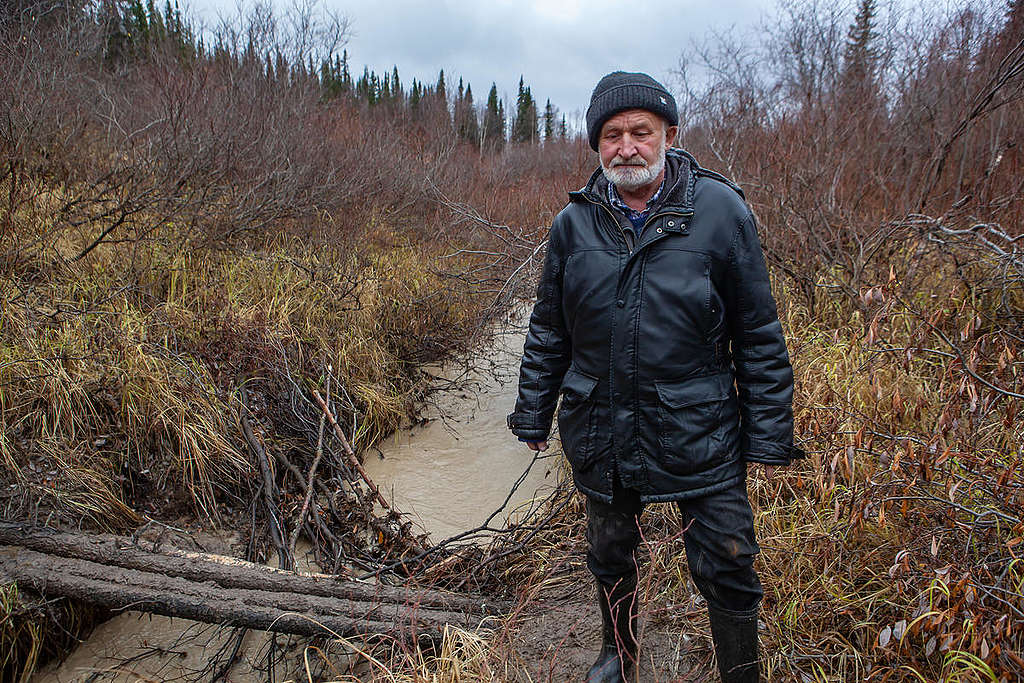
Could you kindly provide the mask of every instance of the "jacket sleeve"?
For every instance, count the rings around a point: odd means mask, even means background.
[[[804,457],[804,452],[793,444],[794,428],[792,407],[793,373],[769,280],[766,264],[753,217],[748,211],[738,227],[730,252],[726,303],[741,416],[741,455],[747,461],[775,465],[788,465],[792,459]]]
[[[508,425],[514,434],[524,440],[533,441],[545,440],[549,433],[561,383],[571,360],[571,341],[564,323],[562,308],[562,280],[564,272],[564,263],[557,217],[550,236],[540,280],[537,289],[536,301],[531,316],[520,368],[518,395],[514,412],[508,416]]]

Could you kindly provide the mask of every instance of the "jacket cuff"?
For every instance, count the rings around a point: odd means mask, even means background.
[[[751,440],[750,448],[743,456],[744,461],[776,466],[787,466],[794,460],[807,457],[805,451],[794,445],[782,445]]]
[[[521,414],[512,413],[507,416],[507,424],[509,429],[519,438],[530,442],[547,440],[549,430],[545,428],[537,428],[536,426],[526,424]]]

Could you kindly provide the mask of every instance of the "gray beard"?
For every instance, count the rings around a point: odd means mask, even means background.
[[[651,183],[661,174],[665,164],[665,145],[664,140],[660,147],[658,160],[652,164],[644,166],[632,166],[620,165],[608,167],[601,161],[602,173],[607,180],[618,188],[628,191],[632,191]]]

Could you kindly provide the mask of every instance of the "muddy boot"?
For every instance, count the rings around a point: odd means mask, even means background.
[[[619,581],[614,587],[606,588],[599,580],[597,584],[598,600],[602,616],[602,646],[598,658],[590,669],[585,680],[588,683],[622,683],[633,680],[637,655],[637,612],[636,579]]]
[[[758,651],[758,635],[757,631],[758,609],[756,608],[748,612],[730,612],[718,610],[709,605],[708,610],[712,634],[718,666],[723,683],[759,683]]]

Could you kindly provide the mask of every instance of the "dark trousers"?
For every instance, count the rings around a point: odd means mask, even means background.
[[[763,595],[761,585],[752,565],[759,548],[754,537],[753,517],[744,482],[721,492],[677,503],[683,526],[685,547],[692,578],[709,605],[723,611],[747,612],[757,607]],[[587,498],[587,537],[589,544],[587,560],[589,569],[601,583],[610,587],[620,581],[629,582],[636,579],[638,563],[634,553],[641,539],[638,521],[643,506],[636,491],[622,488],[616,478],[612,504]]]

